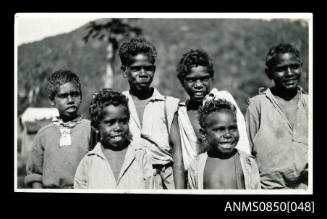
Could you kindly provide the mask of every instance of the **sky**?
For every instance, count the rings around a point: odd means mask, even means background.
[[[69,17],[55,16],[41,17],[25,16],[17,14],[15,20],[15,39],[18,46],[24,43],[28,43],[38,41],[43,39],[47,37],[65,33],[70,32],[91,21],[96,19],[91,17]]]
[[[186,13],[175,13],[109,13],[17,13],[15,16],[15,41],[18,46],[24,43],[28,43],[41,40],[47,37],[70,32],[89,22],[100,18],[109,17],[126,18],[130,17],[137,18],[193,18],[201,17],[210,18],[233,18],[237,17],[256,18],[266,19],[268,20],[273,17],[282,17],[293,18],[302,17],[303,13],[294,14],[280,13],[264,13],[260,14],[252,13]],[[312,19],[312,15],[308,14],[303,14],[307,17]]]

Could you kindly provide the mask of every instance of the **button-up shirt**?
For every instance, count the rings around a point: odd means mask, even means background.
[[[113,171],[107,159],[102,150],[102,146],[99,141],[93,150],[88,152],[81,161],[77,169],[74,180],[74,188],[77,189],[144,189],[151,189],[153,184],[153,172],[149,157],[144,149],[138,145],[132,144],[129,145],[117,180],[115,179]]]
[[[169,144],[169,132],[175,112],[177,111],[179,99],[173,97],[161,95],[155,88],[153,94],[149,99],[144,109],[142,126],[136,110],[135,105],[129,91],[124,91],[123,94],[127,96],[129,100],[128,103],[131,116],[129,123],[129,127],[133,136],[133,141],[136,140],[140,141],[142,145],[148,150],[151,155],[153,164],[166,164],[173,161],[172,155],[172,151]],[[167,117],[165,115],[165,109],[166,107]]]
[[[304,183],[307,184],[308,156],[308,116],[307,95],[303,93],[301,89],[298,90],[299,98],[297,105],[295,124],[292,126],[269,88],[249,100],[249,104],[246,115],[246,120],[248,133],[253,155],[255,155],[261,177],[261,184],[263,189],[282,189],[297,188]]]

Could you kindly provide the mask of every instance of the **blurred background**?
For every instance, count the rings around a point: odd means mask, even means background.
[[[156,64],[157,68],[153,84],[162,94],[174,96],[184,101],[187,97],[176,76],[176,65],[184,53],[191,49],[204,49],[213,60],[215,73],[213,86],[220,90],[228,90],[234,97],[243,113],[246,111],[248,98],[256,95],[259,87],[270,87],[273,83],[265,76],[265,57],[269,49],[278,43],[287,42],[299,49],[303,58],[303,72],[300,85],[308,93],[308,73],[309,25],[306,20],[274,19],[179,19],[172,18],[158,19],[115,19],[105,18],[91,21],[70,32],[53,36],[34,42],[20,44],[17,49],[18,64],[17,69],[17,108],[18,128],[17,132],[18,172],[17,184],[18,188],[24,188],[23,179],[25,172],[25,164],[32,140],[39,128],[48,122],[56,113],[50,108],[45,85],[48,77],[55,71],[61,69],[68,69],[78,74],[82,84],[83,98],[80,111],[85,118],[89,118],[88,107],[93,93],[104,87],[109,87],[121,91],[128,89],[128,83],[122,76],[120,69],[120,62],[118,54],[118,49],[121,43],[133,37],[144,37],[156,46],[158,53]]]

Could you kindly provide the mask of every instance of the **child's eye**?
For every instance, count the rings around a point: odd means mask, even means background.
[[[60,98],[64,98],[68,97],[68,94],[57,94],[57,97]]]
[[[212,130],[218,132],[222,132],[226,129],[223,127],[217,127],[219,128],[215,128]]]
[[[194,83],[195,81],[195,79],[190,78],[186,78],[186,81],[189,83]]]
[[[301,68],[300,67],[300,65],[298,64],[294,64],[296,65],[291,65],[290,68],[294,70]]]
[[[112,126],[115,122],[114,120],[105,120],[103,123],[106,125]]]
[[[80,93],[76,91],[75,92],[71,92],[70,95],[73,97],[79,97],[80,95]]]
[[[120,121],[124,124],[128,124],[128,118],[125,118]]]
[[[278,72],[282,72],[286,70],[288,68],[283,67],[282,67],[275,68],[275,71]]]

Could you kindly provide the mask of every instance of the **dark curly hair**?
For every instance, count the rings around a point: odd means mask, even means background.
[[[281,43],[277,45],[270,48],[266,56],[266,67],[269,69],[273,67],[274,61],[279,54],[292,53],[300,60],[301,66],[302,64],[302,59],[299,50],[298,50],[290,44],[286,43]]]
[[[206,120],[208,115],[213,112],[222,111],[227,111],[232,113],[235,117],[236,119],[236,107],[230,102],[224,99],[220,99],[216,100],[212,100],[206,101],[204,105],[199,108],[199,121],[201,128],[205,129],[206,125]]]
[[[99,93],[95,93],[89,107],[89,112],[91,120],[91,125],[97,129],[100,122],[103,117],[104,113],[104,108],[110,105],[118,106],[119,105],[126,107],[128,116],[128,120],[130,118],[130,114],[128,106],[128,100],[126,96],[121,93],[108,88],[103,88]]]
[[[143,38],[134,38],[129,41],[122,44],[119,50],[119,56],[121,60],[122,65],[124,66],[128,66],[132,63],[133,59],[133,57],[139,54],[144,54],[149,57],[153,59],[153,63],[151,64],[154,64],[157,53],[155,46],[150,43]]]
[[[53,101],[58,90],[58,87],[68,82],[70,82],[74,84],[79,90],[81,95],[82,95],[81,88],[81,86],[79,78],[76,74],[71,71],[67,70],[57,70],[59,71],[55,71],[48,79],[47,85],[47,89],[49,94],[48,96],[51,101]]]
[[[176,70],[179,74],[177,76],[181,83],[183,83],[183,81],[186,75],[190,72],[192,67],[201,66],[205,66],[207,69],[212,79],[214,75],[213,64],[210,58],[206,52],[202,50],[198,49],[191,49],[191,50],[184,54],[183,55],[178,64]]]

